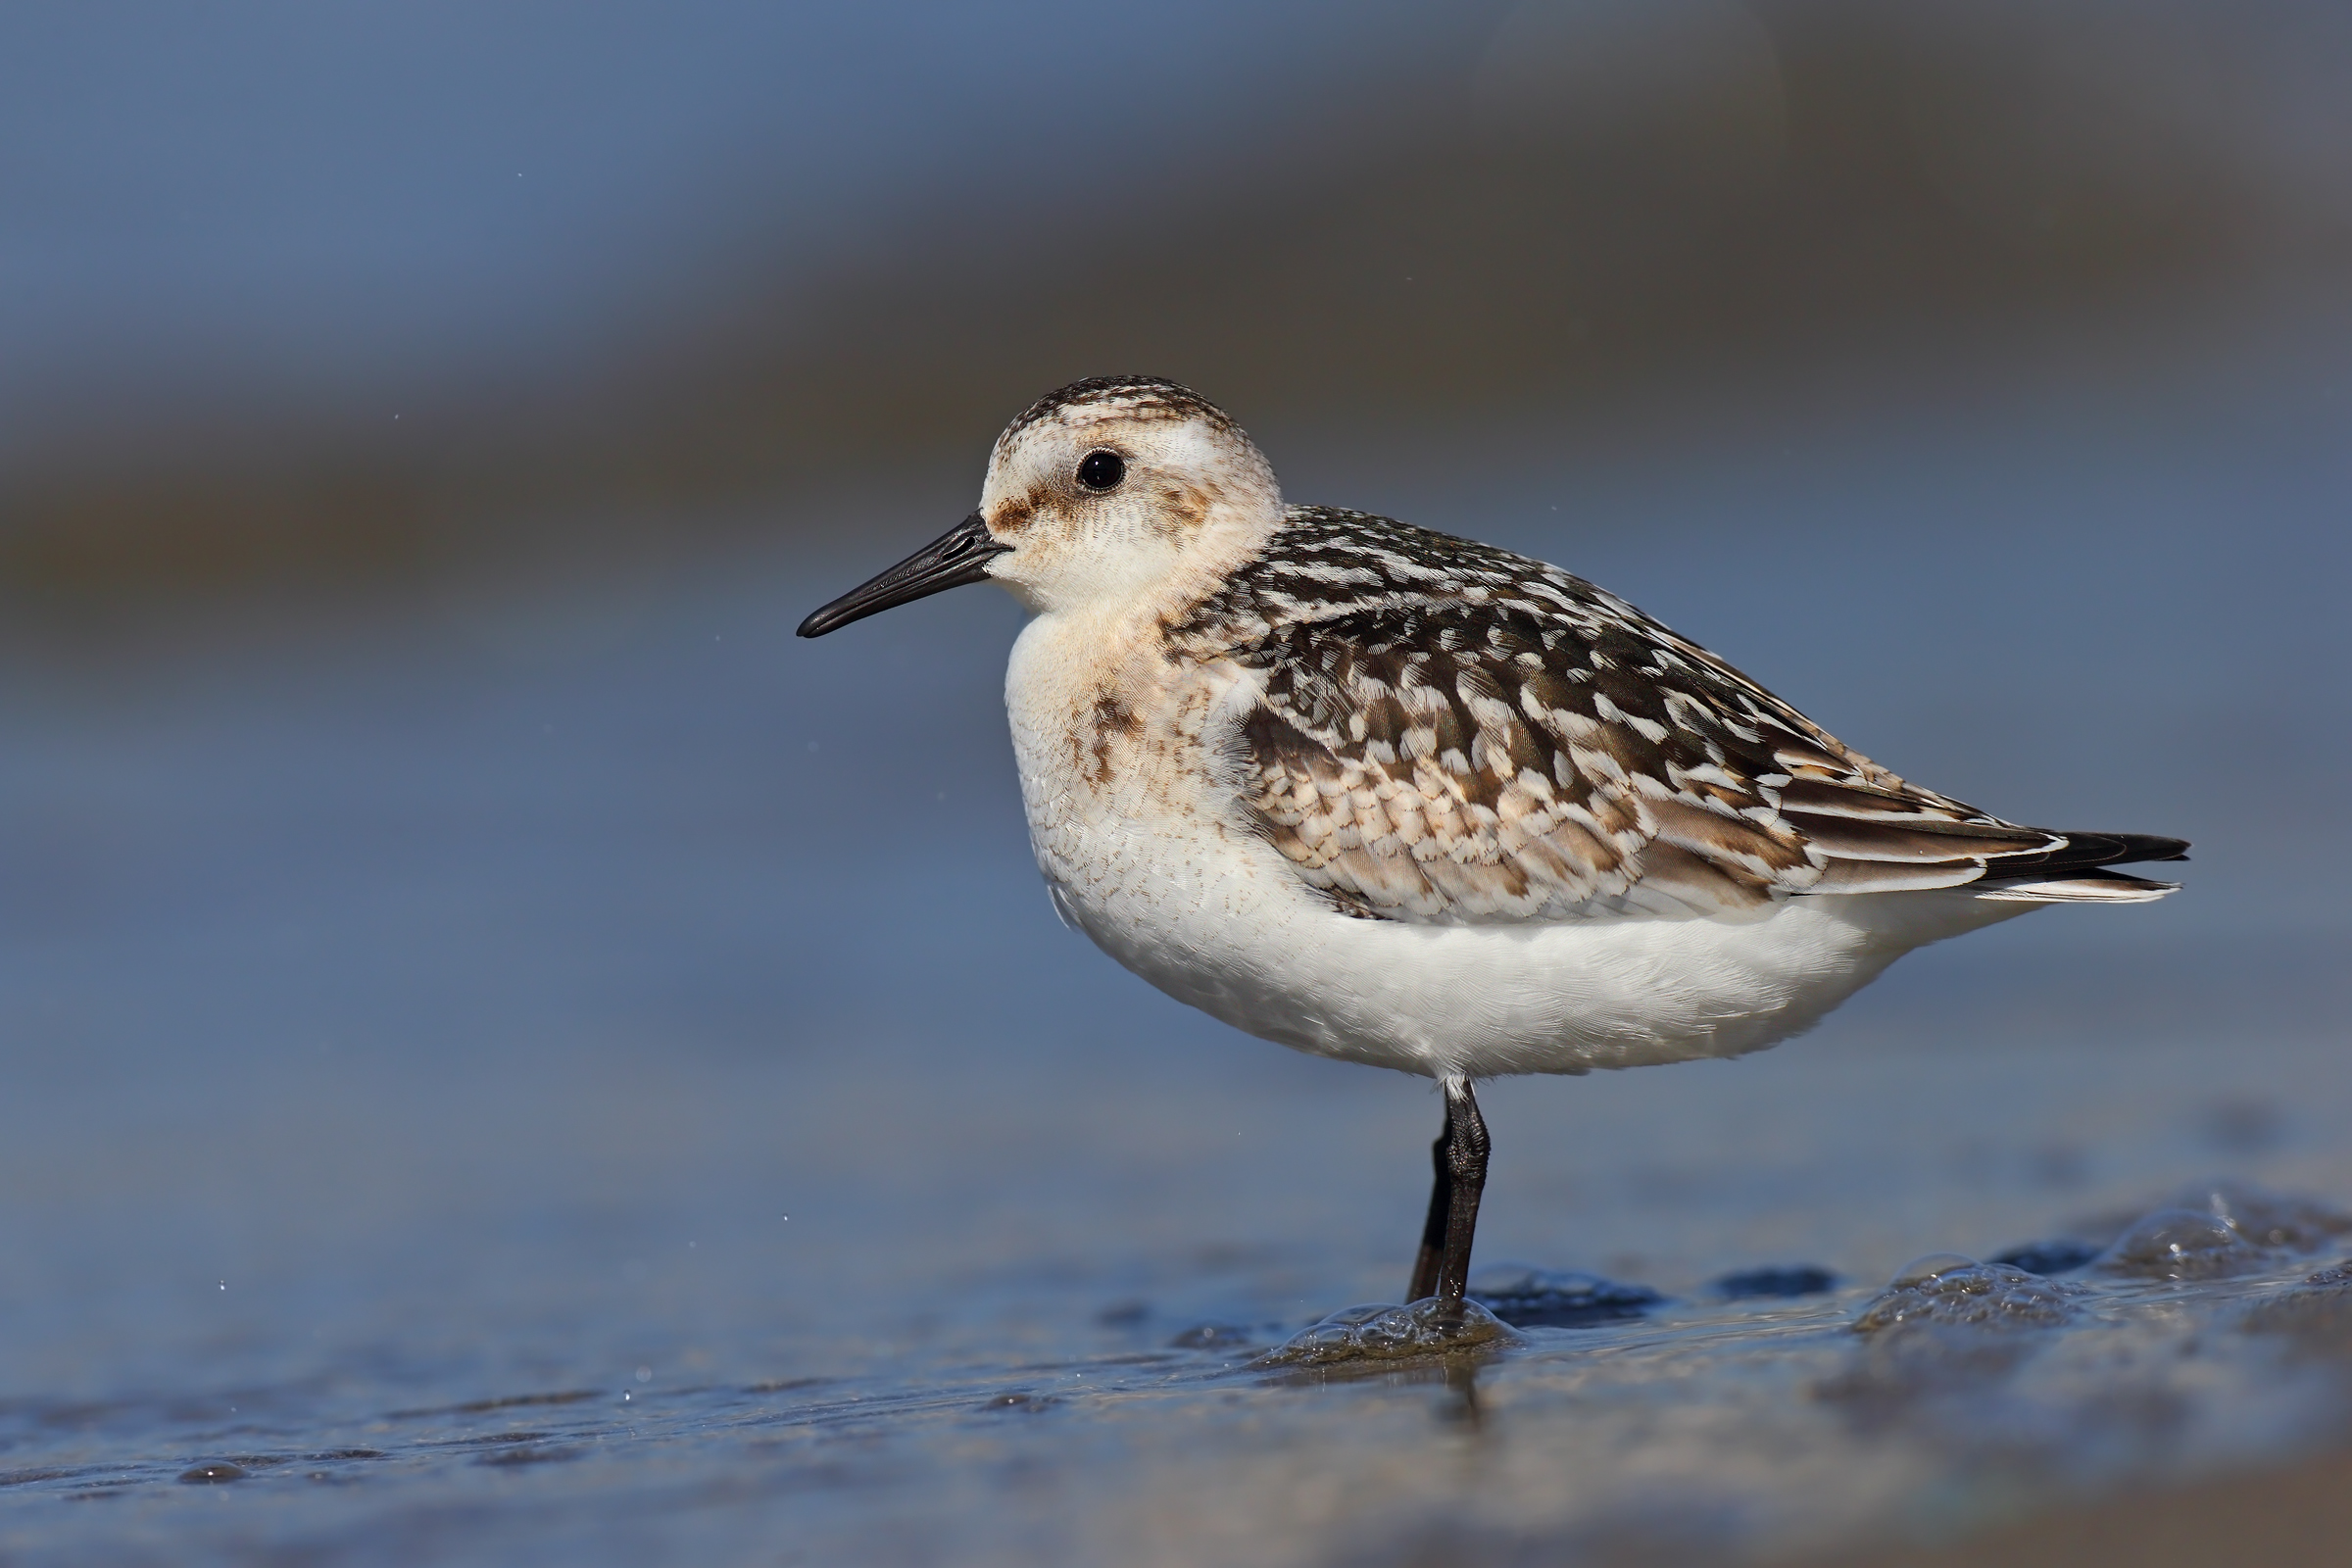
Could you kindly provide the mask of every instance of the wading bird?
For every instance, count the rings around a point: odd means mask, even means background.
[[[1268,462],[1224,412],[1157,377],[1102,377],[1060,388],[1017,416],[994,445],[978,510],[932,545],[807,617],[808,638],[950,587],[994,580],[1033,612],[1011,652],[1005,693],[1032,844],[1057,909],[1114,958],[1167,993],[1250,1033],[1310,1053],[1432,1077],[1446,1100],[1429,1215],[1406,1299],[1462,1299],[1490,1149],[1472,1086],[1480,1077],[1629,1067],[1756,1052],[1807,1028],[1911,949],[2054,904],[2138,904],[2175,890],[2110,866],[2184,858],[2180,839],[2027,828],[1910,783],[1851,750],[1712,654],[1584,580],[1541,562],[1363,513],[1285,504]]]

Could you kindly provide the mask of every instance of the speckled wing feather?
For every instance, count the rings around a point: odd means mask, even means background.
[[[2002,875],[2075,876],[2155,888],[2090,867],[2180,846],[2113,836],[2071,853],[2067,836],[2017,826],[1905,782],[1842,745],[1738,671],[1591,584],[1542,563],[1360,513],[1296,507],[1263,553],[1169,635],[1178,657],[1231,659],[1259,677],[1235,744],[1235,782],[1253,824],[1336,907],[1360,916],[1445,923],[1549,921],[1591,916],[1720,914],[1793,895],[1953,887]]]

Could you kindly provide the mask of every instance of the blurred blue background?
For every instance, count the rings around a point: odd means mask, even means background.
[[[966,512],[996,429],[1050,386],[1104,370],[1172,374],[1228,407],[1267,450],[1292,499],[1372,509],[1560,562],[1714,649],[1897,771],[2023,821],[2188,836],[2187,892],[2148,910],[2048,912],[1909,959],[1812,1037],[1743,1063],[1498,1091],[1492,1248],[1666,1283],[1799,1252],[1867,1275],[1937,1247],[1989,1248],[2223,1163],[2324,1192],[2344,1183],[2345,828],[2352,546],[2352,16],[2332,4],[1865,4],[1850,0],[1544,0],[1526,4],[1086,7],[354,4],[17,7],[0,19],[0,1380],[12,1464],[223,1448],[187,1403],[270,1388],[292,1428],[328,1420],[310,1399],[467,1399],[689,1364],[748,1378],[843,1358],[998,1354],[1013,1329],[1058,1345],[1130,1298],[1165,1315],[1318,1310],[1399,1284],[1436,1111],[1421,1085],[1289,1056],[1165,1002],[1055,925],[1027,855],[998,689],[1015,609],[979,589],[801,645],[796,620]]]

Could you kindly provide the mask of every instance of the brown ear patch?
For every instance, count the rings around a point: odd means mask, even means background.
[[[1152,514],[1162,531],[1174,536],[1197,532],[1203,526],[1219,496],[1215,487],[1206,484],[1183,482],[1172,478],[1160,478],[1155,481],[1155,502]]]
[[[1016,500],[1006,500],[987,521],[992,531],[1002,535],[1017,534],[1025,529],[1033,519],[1038,508],[1037,497],[1033,495]]]

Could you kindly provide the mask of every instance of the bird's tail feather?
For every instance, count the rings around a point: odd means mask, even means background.
[[[1981,900],[2034,903],[2092,903],[2125,904],[2152,902],[2178,890],[2180,885],[2108,870],[2092,870],[2071,876],[2031,880],[2004,880],[1977,885],[1968,891]]]

